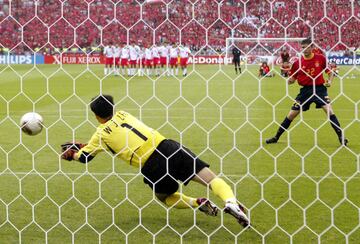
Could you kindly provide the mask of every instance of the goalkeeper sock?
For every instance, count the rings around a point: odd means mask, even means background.
[[[342,138],[342,131],[340,127],[340,124],[335,114],[331,114],[333,115],[330,115],[329,120],[330,118],[330,123],[332,127],[335,131],[339,138]]]
[[[284,120],[281,124],[281,125],[278,130],[275,136],[278,140],[280,137],[286,129],[288,129],[292,121],[293,120],[291,120],[286,117],[285,118]]]
[[[229,202],[236,203],[236,199],[234,194],[231,188],[225,181],[220,178],[216,177],[210,182],[210,186],[214,194],[221,198],[224,202]]]
[[[177,192],[175,192],[175,193],[169,196],[165,199],[165,204],[170,207],[172,207],[172,206],[178,209],[183,209],[187,208],[194,207],[194,208],[199,206],[196,198],[189,197],[181,193]]]

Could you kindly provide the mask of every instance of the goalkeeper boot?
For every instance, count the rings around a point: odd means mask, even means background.
[[[198,197],[197,202],[199,206],[199,210],[207,215],[212,216],[217,216],[218,210],[218,208],[212,203],[208,199],[204,198],[199,198]]]
[[[277,143],[277,142],[279,138],[278,139],[275,135],[274,137],[267,139],[266,140],[266,144],[270,144]]]
[[[224,212],[227,213],[228,213],[237,219],[238,223],[242,225],[244,227],[246,227],[250,225],[250,222],[248,218],[245,213],[245,208],[240,204],[229,202],[228,201],[225,205]]]

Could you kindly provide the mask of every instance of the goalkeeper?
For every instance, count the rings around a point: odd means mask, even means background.
[[[217,207],[206,198],[192,198],[178,192],[179,185],[178,181],[182,182],[186,185],[192,180],[205,186],[209,185],[214,194],[221,198],[224,202],[225,206],[224,211],[235,217],[239,223],[245,227],[249,225],[249,221],[242,206],[238,203],[230,186],[223,180],[219,178],[209,169],[209,165],[200,159],[189,150],[175,141],[167,139],[155,130],[150,128],[130,114],[123,111],[113,112],[113,97],[109,95],[102,95],[92,99],[90,106],[100,124],[87,145],[78,143],[66,143],[62,145],[62,158],[70,161],[76,160],[82,163],[89,163],[101,150],[107,150],[131,165],[135,167],[141,167],[141,172],[144,177],[144,183],[150,186],[155,191],[156,197],[166,205],[178,208],[197,208],[204,213],[212,216],[216,216],[218,211]]]

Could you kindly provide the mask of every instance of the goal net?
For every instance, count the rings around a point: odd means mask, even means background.
[[[356,0],[221,0],[120,0],[0,0],[0,243],[360,243],[360,82],[360,1]],[[113,94],[116,110],[127,111],[167,137],[178,141],[208,163],[213,171],[228,184],[246,209],[252,225],[244,229],[231,215],[224,212],[224,203],[207,187],[191,182],[186,186],[181,184],[178,191],[193,197],[210,199],[220,210],[217,217],[206,216],[196,208],[178,209],[164,205],[144,182],[140,168],[130,166],[107,150],[98,155],[88,164],[62,160],[60,145],[68,141],[87,143],[99,124],[89,106],[91,99],[101,94]],[[334,111],[349,142],[347,147],[340,144],[326,115],[313,107],[298,116],[276,144],[266,144],[265,139],[274,135],[292,106],[300,88],[297,84],[288,85],[278,66],[279,54],[285,48],[289,53],[290,59],[301,55],[298,41],[311,36],[314,45],[324,52],[328,61],[337,65],[338,73],[328,91]],[[115,56],[107,59],[105,47],[123,48],[132,45],[143,56],[155,45],[174,52],[172,69],[170,73],[170,55],[165,58],[166,64],[153,67],[153,61],[138,57],[133,66],[122,68],[121,57],[118,70],[114,70]],[[42,115],[44,128],[40,134],[31,137],[23,133],[19,121],[28,111]],[[232,66],[224,65],[223,58],[230,61],[234,46],[242,52],[241,74],[236,74]],[[274,77],[260,77],[258,63],[267,62]],[[187,46],[191,50],[188,59],[175,56],[180,47],[185,54]],[[145,66],[149,68],[137,76],[135,70]]]

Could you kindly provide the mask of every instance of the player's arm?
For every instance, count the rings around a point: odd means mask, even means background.
[[[287,82],[289,83],[287,84],[291,84],[295,83],[296,79],[297,78],[291,77],[290,77]]]
[[[91,138],[89,142],[85,147],[81,148],[78,152],[74,153],[73,158],[73,159],[82,163],[87,163],[91,161],[99,152],[103,150],[103,149],[100,142],[100,134],[97,132],[95,132]]]
[[[333,71],[326,72],[328,73],[328,78],[324,85],[328,87],[330,87],[332,83],[334,76],[335,76]]]
[[[326,82],[323,84],[327,87],[330,87],[332,83],[334,76],[335,76],[333,71],[330,69],[329,68],[327,65],[326,58],[327,57],[323,56],[323,61],[324,65],[323,68],[324,68],[326,73],[328,74],[328,78]]]
[[[291,66],[291,68],[289,70],[289,74],[290,76],[287,81],[288,84],[294,84],[297,79],[297,72],[299,69],[299,60],[296,60]]]

